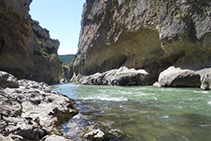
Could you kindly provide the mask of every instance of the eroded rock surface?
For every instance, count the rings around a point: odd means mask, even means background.
[[[53,40],[50,38],[49,31],[40,27],[37,21],[32,21],[29,12],[29,6],[32,0],[1,0],[0,5],[0,40],[0,70],[4,71],[9,72],[15,76],[20,79],[28,79],[37,81],[41,82],[43,81],[49,84],[54,84],[59,82],[59,76],[61,72],[61,64],[58,59],[57,52],[59,45],[59,40]]]
[[[88,76],[83,76],[80,74],[76,76],[76,75],[73,76],[71,80],[71,82],[72,82],[85,85],[112,85],[125,86],[142,85],[146,85],[148,81],[149,77],[149,75],[145,70],[141,70],[129,69],[125,67],[120,67],[122,68],[110,70],[103,73],[96,73],[92,75]]]
[[[158,80],[159,81],[155,83],[154,86],[161,87],[195,87],[199,88],[199,87],[203,90],[210,90],[211,88],[211,68],[206,68],[195,70],[179,68],[177,67],[172,66],[160,73]]]
[[[203,68],[205,69],[197,70],[197,72],[201,77],[201,86],[200,86],[202,90],[211,90],[211,68]]]
[[[14,88],[19,87],[18,81],[17,78],[16,78],[12,75],[7,73],[7,72],[0,71],[0,87],[2,88],[11,87],[9,88]]]
[[[200,75],[195,72],[196,71],[186,69],[176,68],[172,66],[160,73],[158,81],[159,85],[163,87],[200,87],[201,84],[200,79]]]
[[[18,80],[19,87],[15,88],[11,88],[9,84],[6,89],[0,88],[0,134],[1,134],[0,138],[7,139],[33,140],[37,141],[42,139],[45,135],[52,134],[55,132],[59,133],[57,128],[64,122],[68,120],[76,114],[78,113],[78,110],[73,107],[74,101],[66,96],[51,90],[50,86],[45,83],[41,82],[39,83],[34,81],[26,80]],[[7,79],[4,80],[7,81]]]
[[[150,78],[147,84],[151,84],[157,80],[160,72],[171,66],[175,66],[184,69],[196,70],[211,66],[211,52],[210,48],[211,34],[211,1],[200,0],[187,1],[189,0],[159,0],[161,1],[153,0],[100,0],[87,0],[84,9],[81,24],[81,29],[80,38],[77,55],[69,71],[68,77],[72,77],[73,74],[80,74],[84,76],[92,75],[98,72],[100,73],[125,66],[129,68],[142,69],[146,70],[149,74]]]

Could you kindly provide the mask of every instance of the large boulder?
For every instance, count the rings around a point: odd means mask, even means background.
[[[196,71],[186,69],[176,68],[173,66],[172,66],[160,73],[158,81],[159,85],[163,87],[200,87],[201,82],[200,81],[200,75],[195,72]]]
[[[140,70],[130,69],[126,68],[128,67],[120,67],[122,68],[110,70],[103,73],[96,73],[92,75],[88,76],[83,76],[80,74],[76,76],[75,74],[71,80],[71,82],[72,82],[80,84],[89,85],[113,85],[124,86],[141,85],[145,85],[148,81],[149,74],[144,70],[138,69]]]
[[[137,70],[133,69],[129,69],[126,67],[121,67],[120,69],[108,71],[109,72],[105,73],[103,80],[104,84],[109,85],[113,85],[126,86],[141,85],[145,85],[148,81],[149,74],[144,70],[141,69]]]

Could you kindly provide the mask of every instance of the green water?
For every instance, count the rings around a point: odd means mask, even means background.
[[[189,88],[158,88],[151,86],[127,87],[105,86],[84,86],[69,84],[61,84],[52,86],[54,90],[65,94],[71,98],[76,99],[76,106],[81,112],[62,127],[64,127],[63,132],[67,137],[71,137],[72,140],[84,140],[79,137],[85,133],[89,128],[98,127],[106,131],[114,129],[118,131],[122,134],[122,137],[114,140],[129,141],[139,141],[137,140],[146,141],[206,141],[211,140],[211,91],[203,91],[199,89]]]

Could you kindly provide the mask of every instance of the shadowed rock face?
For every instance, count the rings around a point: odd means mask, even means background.
[[[16,1],[12,0],[1,0],[0,5],[0,65],[0,69],[11,73],[19,78],[25,78],[38,81],[44,81],[49,84],[59,83],[59,75],[61,71],[61,65],[59,59],[58,61],[57,52],[59,45],[59,41],[50,39],[49,32],[45,29],[41,28],[36,21],[31,20],[29,13],[29,6],[32,0],[20,0]]]
[[[81,24],[81,28],[80,39],[78,48],[78,52],[69,72],[70,74],[77,73],[75,74],[90,75],[99,72],[103,72],[125,66],[129,68],[142,69],[146,70],[150,76],[149,83],[156,81],[160,72],[172,65],[179,66],[182,68],[197,69],[211,66],[210,42],[211,36],[211,12],[210,8],[211,4],[211,0],[191,0],[167,0],[133,0],[129,1],[125,0],[87,0],[84,9]]]

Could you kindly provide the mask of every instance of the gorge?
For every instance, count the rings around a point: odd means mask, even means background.
[[[0,3],[0,141],[12,141],[17,140],[21,141],[30,140],[36,141],[43,140],[52,140],[52,138],[56,140],[65,140],[65,138],[61,136],[60,130],[62,123],[68,120],[78,113],[78,111],[74,106],[74,101],[63,94],[53,91],[48,84],[54,84],[59,83],[59,76],[61,73],[61,63],[58,57],[57,52],[60,42],[50,38],[49,30],[42,28],[39,24],[39,22],[32,19],[29,14],[29,6],[32,0],[1,0]]]
[[[49,30],[40,27],[39,22],[30,18],[29,11],[29,6],[32,0],[0,0],[0,140],[7,141],[24,140],[46,141],[57,140],[61,141],[76,140],[179,140],[210,140],[211,122],[211,91],[206,91],[211,89],[211,8],[211,0],[86,0],[84,7],[81,24],[81,30],[77,53],[70,67],[64,71],[66,82],[74,82],[57,84],[61,73],[61,63],[58,58],[57,52],[59,45],[59,41],[50,38]],[[164,87],[177,87],[175,88],[158,88],[153,86]],[[96,85],[112,85],[110,86],[94,86]]]
[[[103,73],[113,69],[118,69],[121,67],[133,68],[137,70],[141,69],[149,74],[148,76],[142,85],[150,85],[159,80],[160,86],[201,87],[203,89],[210,89],[210,66],[211,58],[210,54],[211,16],[211,8],[210,10],[211,1],[188,0],[161,0],[157,1],[153,0],[133,0],[129,1],[123,0],[87,0],[84,9],[81,24],[81,30],[78,48],[78,53],[67,74],[67,81],[75,74],[74,77],[73,82],[80,83],[89,79],[91,77],[80,77],[83,76],[93,76],[92,78],[94,82],[104,77]],[[181,72],[187,70],[185,75],[179,75],[170,81],[187,81],[183,83],[169,84],[165,78],[159,78],[159,74],[173,65],[178,74],[184,74]],[[168,73],[166,78],[171,78],[174,74]],[[98,72],[103,74],[102,75],[96,76]],[[195,82],[193,84],[189,82]],[[160,75],[161,77],[165,75]]]

